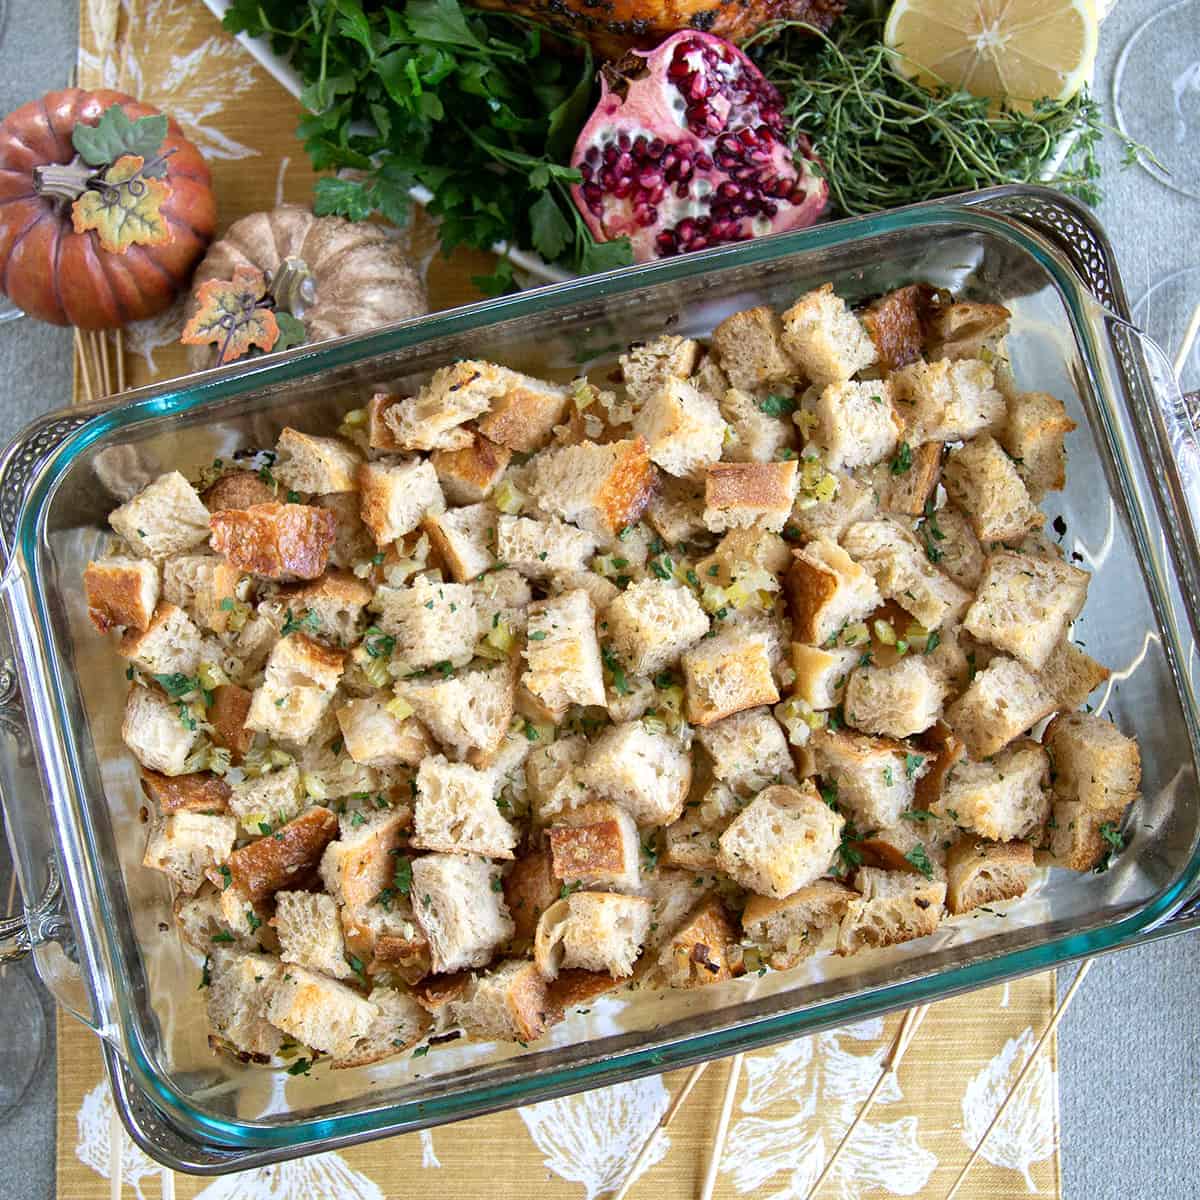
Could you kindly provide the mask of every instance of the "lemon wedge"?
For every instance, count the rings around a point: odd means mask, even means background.
[[[884,30],[884,43],[894,52],[896,68],[928,88],[946,85],[1024,109],[1040,98],[1067,100],[1091,78],[1097,49],[1099,21],[1094,0],[896,0]]]

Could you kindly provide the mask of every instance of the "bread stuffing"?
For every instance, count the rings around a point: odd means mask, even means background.
[[[110,514],[113,537],[82,577],[88,615],[130,680],[120,733],[139,768],[148,814],[144,867],[167,877],[181,938],[201,955],[213,1050],[275,1067],[321,1059],[349,1069],[429,1046],[429,1033],[533,1044],[578,1005],[613,989],[702,988],[829,955],[873,954],[1026,894],[1044,865],[1084,872],[1107,864],[1142,782],[1138,744],[1084,705],[1109,672],[1071,640],[1090,580],[1043,532],[1042,499],[1064,486],[1071,421],[1058,398],[1017,390],[1005,358],[1006,310],[991,305],[987,339],[948,339],[950,298],[918,284],[855,308],[826,284],[778,311],[764,305],[727,317],[705,341],[669,334],[629,348],[603,380],[539,379],[487,360],[449,363],[407,394],[378,393],[332,428],[281,429],[275,442],[192,472],[167,472]]]

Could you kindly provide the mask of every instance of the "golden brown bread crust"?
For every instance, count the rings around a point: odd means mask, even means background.
[[[940,797],[944,781],[950,769],[965,756],[965,745],[944,721],[939,721],[915,739],[918,745],[927,755],[927,771],[917,780],[913,807],[926,811]]]
[[[336,516],[329,510],[313,506],[294,504],[264,503],[244,509],[229,509],[213,514],[210,519],[212,548],[240,570],[269,579],[316,579],[325,571],[330,551],[336,538]]]
[[[548,998],[546,981],[530,960],[518,973],[509,988],[506,998],[506,1002],[515,1035],[520,1042],[531,1042],[541,1037],[549,1026],[562,1019],[562,1010]]]
[[[129,629],[122,637],[119,643],[118,652],[122,657],[131,658],[139,654],[143,641],[174,615],[182,611],[175,605],[165,600],[158,603],[150,620],[142,629]]]
[[[231,788],[220,778],[206,771],[176,776],[167,776],[143,767],[140,772],[144,793],[158,805],[160,812],[166,815],[185,810],[190,811],[219,814],[227,812]]]
[[[832,570],[802,557],[797,553],[784,579],[784,587],[793,624],[793,641],[814,644],[817,640],[819,617],[838,589],[838,578]]]
[[[790,509],[792,502],[791,484],[797,472],[796,460],[763,463],[755,462],[744,463],[718,462],[708,466],[705,481],[705,509],[723,510],[751,508],[766,510]]]
[[[315,806],[270,834],[231,852],[226,865],[233,882],[251,901],[261,900],[286,887],[294,887],[297,880],[311,872],[317,865],[326,846],[338,834],[338,819],[329,809]],[[219,887],[224,886],[225,880],[221,871],[212,868],[209,873],[210,880]]]
[[[369,603],[374,594],[373,589],[349,572],[335,568],[327,571],[316,580],[284,589],[284,594],[287,599],[295,601],[322,600],[339,600],[348,607],[362,607]]]
[[[542,848],[527,853],[518,858],[503,881],[505,902],[514,924],[513,945],[532,942],[541,914],[560,897],[563,879],[555,874],[550,849]]]
[[[897,475],[889,470],[886,482],[883,507],[889,511],[916,517],[922,514],[939,481],[941,470],[943,442],[926,442],[911,451],[911,465],[908,470]]]
[[[449,499],[454,503],[456,496],[466,503],[474,503],[484,498],[496,485],[511,460],[512,451],[477,432],[471,445],[459,450],[436,450],[430,456],[430,460]]]
[[[644,438],[639,437],[619,443],[622,448],[609,475],[597,494],[595,502],[608,532],[615,534],[640,518],[653,496],[657,482],[657,473],[649,457],[647,444]]]
[[[471,980],[471,973],[464,971],[451,974],[432,975],[413,987],[413,993],[420,1004],[429,1012],[435,1015],[449,1003],[461,999]]]
[[[215,745],[229,749],[233,764],[239,764],[253,743],[255,733],[244,726],[252,698],[252,691],[233,684],[223,684],[214,689],[212,703],[208,709],[208,721],[213,726],[212,739]]]
[[[410,938],[392,934],[380,934],[374,943],[374,951],[367,968],[368,973],[373,976],[381,973],[394,974],[410,986],[417,984],[431,972],[431,961],[429,944],[414,922],[414,936]],[[347,949],[353,952],[347,942]]]
[[[719,897],[711,894],[688,918],[670,940],[672,964],[669,970],[672,986],[690,988],[723,982],[743,973],[744,969],[738,949],[739,935]]]
[[[405,400],[402,396],[386,393],[375,393],[367,404],[367,420],[368,442],[369,448],[390,452],[399,452],[403,448],[386,420],[386,414]]]
[[[887,373],[917,360],[921,354],[936,292],[928,284],[914,284],[893,291],[874,301],[861,315],[861,320],[875,346],[879,365]]]
[[[547,986],[547,1007],[557,1021],[561,1019],[567,1009],[583,1004],[622,985],[626,981],[614,979],[608,972],[594,972],[576,968],[559,970],[557,977]]]
[[[91,561],[84,570],[84,582],[89,617],[99,633],[106,633],[119,625],[132,630],[146,630],[155,614],[147,611],[143,602],[140,578],[135,570],[111,566]]]
[[[826,31],[844,7],[841,0],[671,0],[667,3],[647,4],[632,0],[604,0],[600,3],[589,3],[585,0],[527,0],[523,4],[506,0],[481,0],[480,7],[525,15],[560,32],[589,42],[599,57],[616,58],[633,48],[652,48],[670,34],[689,27],[735,41],[746,38],[770,21],[781,19],[803,21]]]
[[[260,504],[271,503],[276,500],[276,491],[255,473],[247,470],[236,470],[221,476],[200,496],[203,502],[212,513],[232,509],[247,509]]]
[[[967,835],[949,848],[947,859],[948,882],[946,904],[950,912],[957,915],[983,905],[1018,898],[1027,890],[1034,864],[1034,848],[1026,841],[995,843]]]
[[[958,358],[972,356],[977,353],[984,340],[1003,326],[1011,317],[1010,311],[999,305],[971,302],[958,302],[938,308],[931,313],[927,333],[930,358]]]
[[[550,828],[546,833],[550,843],[554,875],[563,880],[598,875],[609,876],[619,874],[625,869],[624,846],[619,822],[615,819],[607,819],[583,825],[570,827],[559,826]]]
[[[478,420],[479,433],[487,439],[511,451],[527,453],[537,450],[549,440],[555,425],[561,420],[569,397],[565,390],[560,392],[514,384],[501,396],[493,400],[489,411]]]

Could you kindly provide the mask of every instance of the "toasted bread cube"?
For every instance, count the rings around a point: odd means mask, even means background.
[[[581,781],[594,795],[610,799],[628,811],[639,826],[671,824],[681,814],[691,780],[691,759],[677,740],[667,735],[650,731],[640,720],[609,726],[587,749],[581,771]]]
[[[496,545],[497,513],[490,505],[480,503],[428,516],[421,522],[425,531],[457,582],[464,583],[477,578],[492,568],[497,561],[492,548]]]
[[[210,1038],[251,1059],[264,1059],[277,1054],[284,1040],[282,1032],[267,1020],[265,1015],[272,994],[284,970],[276,957],[260,954],[222,951],[214,956],[211,981],[206,994],[207,1017],[211,1034]]]
[[[434,970],[441,973],[483,966],[491,959],[497,948],[513,935],[514,927],[501,893],[493,885],[499,878],[498,869],[485,859],[471,855],[430,854],[413,860],[411,893],[414,911],[428,941]]]
[[[942,571],[967,591],[975,591],[983,574],[986,558],[969,520],[957,508],[946,506],[937,510],[922,526],[921,534],[926,550],[926,556]]]
[[[579,775],[588,749],[587,740],[580,735],[572,735],[536,745],[525,764],[525,777],[532,813],[538,822],[546,824],[563,811],[583,803],[586,798],[586,788]]]
[[[1010,654],[1032,670],[1041,671],[1054,650],[1063,640],[1070,624],[1083,608],[1090,580],[1088,572],[1055,559],[1003,551],[990,555],[974,601],[964,617],[964,628],[973,636]]]
[[[354,491],[357,486],[357,470],[363,460],[361,454],[348,443],[338,438],[312,436],[286,426],[279,437],[276,447],[276,459],[272,466],[273,475],[289,490],[317,495]]]
[[[237,822],[233,817],[182,810],[158,819],[152,824],[143,859],[144,866],[164,872],[179,892],[190,895],[198,890],[205,877],[205,871],[226,860],[229,856],[237,836]]]
[[[511,460],[512,451],[476,433],[470,445],[458,450],[436,450],[430,457],[446,501],[453,505],[470,505],[478,503],[489,497],[499,483]]]
[[[606,612],[606,621],[613,648],[630,671],[638,675],[651,675],[669,666],[708,632],[709,620],[692,591],[665,580],[649,579],[633,583],[613,599]]]
[[[367,446],[373,450],[378,450],[388,453],[397,453],[403,449],[387,420],[387,413],[402,404],[407,397],[390,393],[374,393],[366,405]]]
[[[412,705],[418,718],[446,750],[458,758],[477,757],[485,759],[497,749],[503,740],[514,712],[515,671],[511,662],[502,661],[486,668],[460,671],[446,678],[412,678],[396,682],[396,694]]]
[[[495,368],[503,373],[504,389],[491,403],[489,411],[478,422],[479,431],[491,441],[513,451],[527,453],[537,450],[549,441],[555,425],[562,421],[569,397],[569,388],[543,381],[503,368]]]
[[[378,546],[384,546],[417,528],[424,516],[445,511],[445,502],[433,464],[419,459],[381,459],[361,465],[359,470],[360,516]]]
[[[858,892],[830,879],[820,879],[781,899],[751,895],[742,914],[742,926],[745,936],[757,945],[771,967],[776,970],[790,970],[815,952],[825,931],[839,924],[851,901],[858,898]]]
[[[110,556],[100,560],[89,562],[83,575],[89,617],[99,632],[104,633],[118,627],[142,631],[148,627],[158,602],[160,583],[158,568],[152,561],[121,556]]]
[[[915,284],[894,290],[874,301],[860,315],[860,319],[875,347],[878,366],[886,375],[920,358],[925,335],[925,329],[935,306],[935,291],[928,284]]]
[[[1017,541],[1033,530],[1041,528],[1046,518],[1032,503],[1027,490],[1014,464],[995,439],[989,436],[981,436],[951,451],[943,467],[943,482],[951,501],[966,513],[979,540],[984,543]]]
[[[378,1013],[376,1006],[347,986],[297,965],[286,966],[271,994],[266,1014],[271,1023],[304,1045],[339,1059],[350,1054],[371,1028]]]
[[[791,550],[784,538],[776,534],[757,527],[732,529],[723,536],[714,551],[696,563],[695,571],[701,582],[727,588],[739,580],[746,589],[778,591],[779,583],[774,577],[786,571],[791,561]]]
[[[660,860],[665,866],[698,871],[714,871],[719,869],[719,838],[724,821],[709,826],[700,816],[688,813],[663,830]]]
[[[504,898],[514,924],[513,949],[524,949],[531,945],[541,916],[551,905],[560,899],[563,881],[555,875],[551,850],[547,845],[519,856],[503,880]]]
[[[918,753],[922,756],[921,769],[917,782],[913,806],[916,810],[927,811],[940,795],[945,778],[953,766],[965,757],[965,748],[961,741],[944,721],[940,721],[918,739]]]
[[[337,979],[349,978],[355,973],[346,958],[345,947],[336,902],[331,896],[321,893],[284,891],[275,893],[276,912],[270,923],[279,936],[282,960]]]
[[[231,566],[242,572],[274,580],[316,579],[325,571],[336,534],[336,517],[324,508],[295,504],[266,503],[243,510],[224,510],[211,516],[211,549],[227,558]]]
[[[877,358],[875,346],[859,319],[833,290],[832,285],[828,283],[800,297],[783,315],[783,346],[811,382],[821,385],[848,379],[875,362]]]
[[[282,826],[299,814],[307,803],[301,785],[300,767],[293,763],[281,769],[255,777],[246,777],[232,785],[229,801],[229,808],[248,831],[257,834],[263,832],[261,826],[265,824],[273,829]]]
[[[1011,312],[1002,306],[977,302],[961,301],[935,308],[930,314],[928,337],[931,344],[939,353],[953,359],[978,356],[981,350],[1006,334]]]
[[[677,545],[707,532],[703,517],[704,509],[704,485],[702,481],[665,476],[647,506],[645,519],[667,544]]]
[[[601,444],[589,442],[543,451],[535,460],[529,483],[530,493],[541,508],[600,538],[611,537],[638,520],[649,501],[655,485],[655,473],[644,438]]]
[[[604,892],[580,891],[567,896],[568,916],[561,926],[562,966],[607,973],[616,978],[629,977],[645,941],[651,917],[651,902],[643,897]]]
[[[865,948],[886,947],[929,935],[935,931],[941,920],[946,893],[946,882],[939,880],[927,881],[911,874],[864,867],[856,873],[855,886],[862,898],[850,900],[839,928],[836,953],[843,956],[853,954]]]
[[[946,720],[973,759],[980,760],[988,758],[1058,708],[1056,698],[1042,679],[1014,660],[1001,656],[995,658],[977,674],[965,693],[947,709]]]
[[[1033,847],[1025,842],[995,843],[966,836],[951,847],[947,857],[947,908],[952,914],[959,915],[979,907],[1017,898],[1025,894],[1030,884],[1034,868]]]
[[[547,831],[552,858],[552,876],[568,884],[632,891],[637,889],[639,882],[639,845],[637,829],[632,816],[617,803],[600,801],[565,811]]]
[[[303,880],[316,870],[326,847],[338,832],[338,819],[327,809],[316,805],[271,833],[236,849],[228,857],[228,875],[209,870],[209,878],[220,886],[234,886],[252,902],[264,899],[284,888]]]
[[[511,858],[519,837],[517,830],[502,815],[496,803],[497,777],[492,770],[478,770],[466,764],[449,762],[443,755],[423,759],[416,777],[417,791],[412,844],[419,848],[448,853],[477,854],[492,858]]]
[[[730,388],[718,394],[720,414],[728,426],[723,455],[728,461],[743,462],[768,462],[788,457],[785,451],[794,450],[796,429],[791,421],[773,415],[764,409],[764,402],[753,394],[736,388]]]
[[[206,648],[201,632],[185,613],[174,605],[164,601],[159,604],[148,626],[143,630],[128,630],[119,644],[119,653],[149,675],[194,675]]]
[[[686,687],[687,720],[697,725],[708,725],[746,709],[776,702],[780,697],[774,681],[766,636],[759,632],[746,632],[734,626],[711,638],[705,638],[682,656]]]
[[[840,841],[845,819],[824,803],[809,780],[799,787],[776,785],[764,789],[736,817],[720,838],[718,859],[721,869],[746,890],[780,899],[826,875]]]
[[[277,495],[277,486],[268,485],[258,472],[246,470],[228,470],[204,491],[200,498],[211,513],[232,509],[246,509],[258,504],[275,502]]]
[[[280,639],[273,648],[268,659],[263,682],[255,689],[245,723],[247,728],[265,733],[275,739],[303,743],[313,734],[328,708],[343,671],[344,659],[342,652],[330,649],[302,634],[294,633]]]
[[[882,598],[872,573],[854,561],[848,553],[834,542],[821,538],[795,552],[785,582],[793,624],[793,635],[799,641],[819,645],[835,637],[845,625],[861,621],[880,605]]]
[[[1141,776],[1140,750],[1136,742],[1123,734],[1109,721],[1093,714],[1071,712],[1058,714],[1046,729],[1043,742],[1051,757],[1054,769],[1054,790],[1059,798],[1082,802],[1088,811],[1111,821],[1119,821],[1126,808],[1138,799]]]
[[[314,503],[320,508],[330,513],[334,519],[334,540],[329,552],[328,563],[347,571],[371,558],[375,552],[374,541],[361,519],[359,494],[355,491],[329,494],[317,497]]]
[[[181,775],[185,772],[187,760],[199,736],[195,721],[189,718],[189,724],[184,723],[181,702],[172,702],[158,689],[133,686],[127,696],[121,732],[122,739],[143,767],[171,776]]]
[[[579,590],[585,591],[591,600],[599,618],[605,618],[609,605],[622,593],[616,584],[603,576],[591,571],[564,571],[553,574],[548,582],[549,595],[560,596],[568,592]]]
[[[784,332],[778,315],[768,306],[759,306],[732,315],[721,322],[712,332],[712,348],[732,386],[747,391],[787,381],[795,375],[796,368],[784,346]]]
[[[463,993],[449,1003],[450,1018],[459,1023],[469,1035],[483,1040],[517,1042],[523,1045],[538,1039],[559,1018],[547,996],[546,982],[534,963],[524,959],[507,960],[482,976],[472,977]]]
[[[853,525],[843,536],[843,547],[851,557],[872,573],[880,595],[893,601],[928,630],[938,629],[959,619],[970,603],[970,595],[930,562],[926,550],[919,545],[914,536],[896,520],[882,518]]]
[[[321,639],[342,647],[348,647],[361,636],[365,609],[373,597],[372,589],[349,572],[329,570],[316,581],[288,590],[284,595],[296,620],[307,621]]]
[[[791,772],[792,764],[786,736],[768,708],[762,707],[741,712],[697,730],[697,740],[707,753],[712,776],[740,795],[753,795],[772,782],[779,782],[780,777]]]
[[[645,401],[633,422],[633,431],[645,439],[650,459],[669,474],[678,477],[699,477],[708,465],[720,460],[726,427],[717,404],[684,379],[673,378],[666,381],[660,390]]]
[[[1031,739],[1023,739],[997,752],[988,762],[962,761],[952,768],[944,781],[941,794],[930,810],[985,838],[1004,842],[1028,837],[1044,825],[1050,812],[1051,796],[1048,789],[1050,762],[1045,750]]]
[[[386,703],[373,696],[349,701],[336,708],[335,713],[344,741],[344,749],[356,763],[378,768],[419,765],[424,757],[434,751],[433,741],[414,717],[399,719],[388,710]]]
[[[845,693],[846,721],[863,732],[900,739],[924,731],[938,721],[948,688],[944,680],[923,657],[908,656],[887,667],[861,665],[852,674]]]
[[[109,524],[129,545],[135,555],[161,560],[186,551],[205,542],[209,535],[209,512],[193,487],[179,471],[173,471],[160,476],[130,500],[113,510],[109,517]]]
[[[994,375],[990,367],[978,359],[953,360],[944,359],[934,362],[916,361],[893,375],[899,408],[907,423],[906,439],[912,444],[963,441],[999,430],[1005,419],[1005,400],[995,386]]]
[[[828,649],[801,643],[791,643],[792,665],[795,675],[792,694],[817,711],[836,707],[841,701],[851,671],[859,665],[862,654],[858,647],[833,647]]]
[[[1039,500],[1047,491],[1064,489],[1066,478],[1066,460],[1065,435],[1077,429],[1076,423],[1068,417],[1063,403],[1054,397],[1041,392],[1024,392],[1016,396],[1008,408],[1006,421],[998,433],[999,441],[1014,461],[1032,499]]]
[[[904,811],[913,807],[917,782],[928,765],[928,757],[910,753],[907,745],[886,739],[869,737],[842,730],[818,729],[810,740],[817,773],[834,792],[838,803],[850,816],[857,827],[863,830],[895,827]]]
[[[504,394],[513,378],[523,378],[506,368],[484,362],[464,360],[439,369],[414,397],[406,397],[384,410],[383,419],[399,446],[406,450],[461,449],[470,444],[473,435],[461,426],[487,412],[493,401]]]
[[[1111,672],[1105,667],[1095,661],[1074,643],[1064,640],[1052,651],[1043,668],[1036,676],[1043,687],[1055,696],[1055,708],[1061,711],[1071,711],[1082,706],[1094,690],[1110,678]]]
[[[241,579],[241,572],[222,556],[208,554],[188,554],[171,557],[163,563],[162,594],[165,600],[189,612],[200,625],[217,633],[226,633],[236,597],[236,588]]]
[[[142,791],[154,802],[160,814],[169,815],[181,811],[190,811],[218,815],[226,813],[232,792],[230,786],[222,779],[205,771],[175,776],[169,776],[143,768],[141,772]]]
[[[393,988],[377,986],[371,989],[368,999],[377,1011],[370,1027],[355,1043],[350,1052],[331,1062],[331,1069],[349,1069],[373,1064],[402,1053],[416,1045],[428,1032],[431,1022],[429,1015],[413,995]]]
[[[915,448],[903,442],[889,464],[879,464],[875,472],[882,508],[887,512],[909,517],[919,517],[933,500],[940,478],[944,444],[939,442],[927,442]]]
[[[903,422],[893,403],[891,387],[887,380],[874,380],[858,383],[846,380],[827,384],[822,390],[815,406],[816,423],[812,440],[826,466],[833,471],[847,471],[874,464],[891,457],[896,450],[903,428]]]
[[[929,878],[946,879],[947,851],[964,835],[952,822],[937,817],[930,813],[917,809],[906,811],[901,821],[889,828],[867,831],[855,843],[866,865],[893,871],[915,872]]]
[[[503,515],[497,521],[497,558],[512,568],[531,579],[544,579],[559,571],[585,571],[597,544],[592,536],[558,520],[544,522],[522,517]]]
[[[879,507],[879,501],[870,483],[854,475],[834,475],[836,490],[831,499],[822,500],[803,490],[799,492],[785,530],[787,538],[803,542],[822,540],[837,542],[851,525],[874,516]]]
[[[1113,847],[1102,831],[1103,826],[1108,833],[1115,832],[1115,823],[1104,819],[1102,815],[1089,811],[1081,801],[1055,799],[1047,824],[1050,835],[1050,851],[1057,866],[1076,871],[1090,871],[1097,867]]]
[[[700,345],[695,340],[665,333],[647,344],[632,346],[628,352],[620,356],[619,363],[626,391],[635,404],[643,405],[655,397],[670,380],[687,380],[696,369],[701,351]]]
[[[713,463],[707,469],[705,477],[705,505],[703,517],[705,525],[710,531],[719,532],[732,528],[756,525],[773,532],[781,530],[790,515],[798,486],[797,463],[795,459],[781,462]]]
[[[742,973],[742,959],[737,930],[718,895],[713,894],[708,896],[675,928],[662,939],[657,965],[659,975],[667,987],[689,989],[724,982]]]
[[[528,665],[522,677],[523,684],[560,720],[570,705],[603,705],[605,701],[600,649],[596,634],[596,614],[588,593],[581,589],[536,602],[530,606],[527,639],[523,653]]]
[[[471,662],[478,633],[479,619],[475,605],[476,593],[466,584],[434,582],[429,576],[417,576],[411,586],[396,588],[381,586],[375,594],[375,603],[379,611],[378,624],[386,633],[395,636],[395,654],[411,667],[424,668],[446,662],[457,668]]]

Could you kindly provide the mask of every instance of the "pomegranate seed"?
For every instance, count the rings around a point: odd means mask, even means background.
[[[804,203],[807,197],[806,193],[803,187],[797,187],[792,191],[788,197],[789,202],[794,205],[800,205]]]
[[[619,199],[627,198],[632,192],[634,187],[632,177],[625,176],[618,179],[611,189],[612,195]]]
[[[689,195],[690,189],[690,184],[686,181],[678,183],[675,189],[676,195],[681,198],[685,198]]]
[[[726,199],[736,199],[740,191],[739,187],[734,182],[727,181],[720,184],[717,190],[717,194]]]
[[[673,254],[676,249],[677,243],[675,235],[671,230],[664,230],[657,236],[656,243],[660,251],[664,254]]]
[[[661,157],[666,149],[666,143],[660,138],[654,138],[649,144],[647,149],[650,156],[657,159]]]
[[[703,171],[708,171],[712,169],[714,164],[712,158],[705,154],[696,155],[695,162],[696,169]]]

